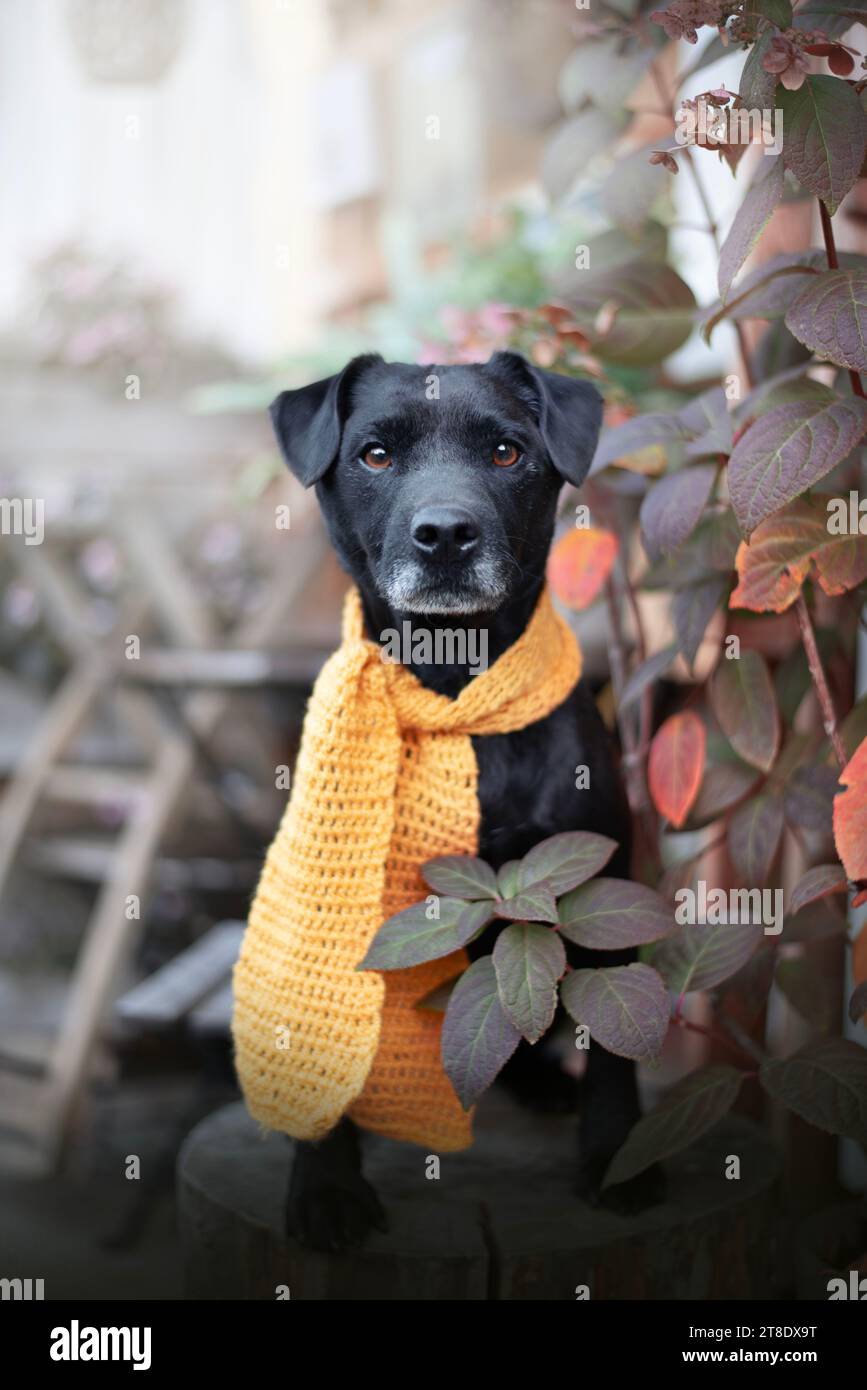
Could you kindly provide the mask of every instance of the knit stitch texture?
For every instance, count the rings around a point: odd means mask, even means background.
[[[290,801],[266,858],[234,975],[233,1033],[237,1071],[249,1110],[262,1125],[308,1141],[322,1139],[346,1112],[363,1128],[439,1152],[466,1148],[472,1141],[472,1112],[464,1112],[443,1069],[440,1055],[441,1013],[415,1007],[426,994],[467,967],[464,950],[427,964],[392,972],[356,971],[383,920],[431,893],[418,872],[423,862],[443,854],[477,854],[479,829],[478,772],[471,736],[509,733],[542,719],[564,702],[579,678],[582,660],[576,639],[543,590],[529,625],[517,641],[453,700],[424,688],[409,668],[383,661],[380,647],[365,637],[360,597],[354,588],[346,595],[342,643],[317,678],[306,715]]]

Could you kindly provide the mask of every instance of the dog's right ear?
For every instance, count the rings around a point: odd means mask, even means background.
[[[383,359],[377,354],[368,354],[352,359],[340,373],[297,389],[284,391],[277,396],[269,408],[270,416],[284,459],[293,473],[307,488],[324,476],[337,457],[346,413],[350,386],[365,368]]]

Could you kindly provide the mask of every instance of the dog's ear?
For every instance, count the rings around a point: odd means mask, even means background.
[[[539,368],[530,363],[518,353],[504,351],[493,354],[488,365],[495,373],[507,379],[533,411],[553,464],[563,478],[578,487],[587,475],[595,452],[602,420],[603,398],[592,383]]]
[[[305,487],[310,487],[324,475],[337,457],[347,409],[351,385],[365,368],[383,359],[377,354],[369,354],[353,358],[340,373],[297,389],[284,391],[277,396],[269,408],[271,420],[284,458],[290,469]]]

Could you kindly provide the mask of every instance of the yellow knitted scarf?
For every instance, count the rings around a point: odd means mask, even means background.
[[[238,1076],[250,1111],[261,1124],[304,1140],[321,1140],[346,1112],[363,1128],[442,1151],[462,1149],[472,1143],[471,1113],[463,1111],[439,1059],[442,1014],[414,1006],[430,991],[461,972],[469,962],[463,950],[427,964],[387,973],[355,970],[384,919],[428,895],[419,866],[437,855],[478,853],[478,771],[470,735],[506,734],[542,719],[563,702],[579,679],[581,663],[577,642],[544,590],[523,635],[453,700],[425,688],[407,667],[383,661],[380,647],[365,637],[360,596],[352,589],[345,603],[342,643],[318,676],[306,715],[290,803],[267,855],[234,975],[233,1035]]]

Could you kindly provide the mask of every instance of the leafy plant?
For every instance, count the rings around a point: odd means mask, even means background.
[[[570,971],[562,939],[593,949],[627,948],[659,941],[675,930],[673,911],[661,896],[642,884],[597,876],[618,847],[612,839],[589,831],[558,834],[537,844],[522,860],[509,862],[497,872],[479,858],[446,855],[428,862],[421,871],[435,894],[391,917],[378,932],[358,969],[392,970],[441,958],[476,939],[494,922],[500,928],[491,954],[479,958],[459,976],[448,998],[442,1034],[442,1062],[465,1108],[489,1086],[523,1038],[536,1044],[554,1022],[558,999],[578,1024],[585,1024],[590,1036],[608,1050],[637,1060],[657,1057],[669,1022],[668,998],[662,976],[647,964]]]
[[[855,75],[861,53],[841,40],[864,13],[862,1],[678,0],[648,17],[638,0],[595,5],[559,83],[566,114],[543,160],[542,178],[556,213],[594,204],[609,222],[550,283],[550,302],[499,316],[500,345],[517,347],[543,366],[596,378],[606,398],[605,426],[588,484],[566,497],[548,576],[561,602],[577,611],[605,601],[610,622],[611,692],[636,835],[635,884],[597,877],[614,847],[592,868],[597,837],[561,836],[496,874],[478,861],[436,861],[424,871],[441,913],[435,924],[420,905],[385,925],[364,965],[381,969],[447,952],[505,920],[492,954],[476,960],[450,993],[443,1030],[444,1063],[465,1105],[480,1095],[523,1037],[536,1042],[550,1024],[557,1001],[603,1046],[636,1058],[655,1058],[671,1026],[702,1032],[732,1057],[686,1076],[634,1129],[606,1175],[616,1183],[691,1143],[733,1107],[747,1082],[825,1131],[867,1143],[867,1051],[840,1035],[842,1007],[823,990],[811,953],[832,936],[851,949],[856,986],[848,1007],[853,1022],[867,1011],[867,928],[853,936],[842,908],[867,900],[867,696],[852,704],[855,636],[867,602],[867,502],[860,499],[867,420],[867,257],[836,250],[834,215],[865,170],[867,79]],[[683,888],[750,892],[780,885],[782,855],[794,845],[808,866],[790,895],[781,937],[747,923],[674,923]],[[716,292],[701,306],[668,258],[669,176],[682,171],[695,185],[719,259]],[[740,360],[725,378],[683,387],[667,375],[666,360],[694,334],[709,340],[725,324],[737,337]],[[768,226],[804,199],[813,199],[822,241],[753,265]],[[788,1059],[766,1055],[762,1018],[772,984],[813,1030],[812,1040]],[[722,159],[747,189],[725,237],[700,172],[701,160]],[[561,937],[597,949],[640,945],[641,963],[616,970],[567,970]],[[720,88],[676,101],[705,65],[738,46],[745,59],[737,93]],[[694,43],[703,25],[715,31],[710,43],[673,83],[661,53],[667,39]],[[714,993],[715,1021],[706,1027],[684,1017],[683,998],[699,990]],[[648,599],[667,603],[667,632],[654,651],[645,623]],[[783,144],[770,156],[765,114],[783,113]],[[646,115],[650,105],[672,135],[647,146]],[[750,139],[738,137],[738,121],[758,110]],[[623,82],[604,83],[615,54]],[[751,143],[765,146],[765,157],[747,158]],[[688,116],[692,136],[674,141]]]

